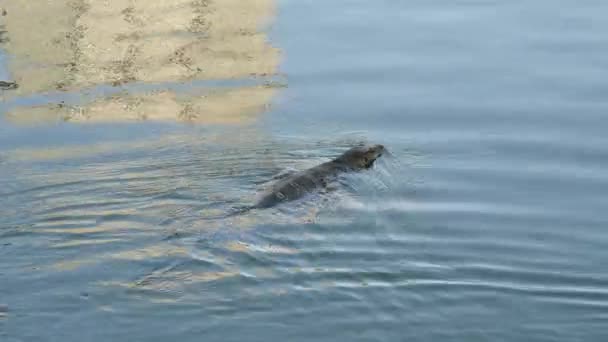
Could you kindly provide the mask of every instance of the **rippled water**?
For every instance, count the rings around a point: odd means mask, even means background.
[[[533,2],[463,1],[282,1],[269,32],[273,45],[282,51],[281,73],[286,79],[262,114],[247,117],[246,124],[215,126],[206,123],[133,122],[77,123],[30,119],[25,126],[17,119],[41,103],[79,98],[77,89],[43,96],[20,95],[4,100],[0,120],[0,340],[5,341],[86,341],[129,340],[166,341],[172,338],[187,341],[349,340],[414,341],[604,341],[608,339],[608,232],[608,175],[607,100],[608,84],[607,3],[599,1],[540,1]],[[347,187],[285,206],[224,219],[217,218],[232,207],[251,203],[259,190],[277,173],[315,166],[360,141],[385,144],[394,157],[381,159],[373,170],[346,177]],[[195,102],[195,108],[224,108],[241,98],[236,96],[211,107]],[[235,115],[260,103],[251,101],[225,114]],[[165,102],[154,102],[149,108],[173,108]],[[266,100],[266,94],[254,92],[253,98]],[[93,114],[123,107],[104,107]]]

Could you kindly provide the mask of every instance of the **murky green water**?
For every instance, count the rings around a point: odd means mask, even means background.
[[[251,25],[248,20],[225,20],[227,26],[217,25],[224,4],[210,2],[215,11],[195,15],[191,23],[211,23],[205,39],[196,25],[167,39],[169,45],[209,42],[208,50],[186,50],[170,58],[151,48],[159,28],[141,3],[118,11],[129,25],[109,45],[120,51],[122,73],[93,58],[101,44],[94,22],[114,18],[103,8],[71,5],[82,34],[76,44],[71,78],[54,77],[54,63],[22,57],[19,37],[38,37],[19,29],[20,21],[8,18],[2,78],[24,82],[17,91],[4,91],[0,119],[0,341],[309,341],[605,341],[608,337],[608,211],[608,140],[605,133],[608,128],[608,46],[606,42],[608,5],[600,1],[542,1],[533,2],[463,1],[279,1],[264,44],[239,25]],[[360,141],[385,144],[395,157],[381,159],[373,170],[347,177],[348,188],[274,209],[255,211],[228,219],[213,219],[232,207],[250,203],[264,183],[278,173],[317,165]],[[268,1],[249,2],[247,13],[263,13]],[[51,81],[25,84],[47,70]],[[225,32],[239,26],[235,37]],[[20,10],[9,7],[7,18]],[[58,19],[57,37],[64,35]],[[197,12],[204,2],[193,2]]]

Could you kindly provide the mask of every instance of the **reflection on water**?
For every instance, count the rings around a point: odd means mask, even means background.
[[[274,0],[239,1],[177,0],[157,2],[127,0],[107,1],[73,0],[47,1],[37,0],[28,2],[11,1],[6,4],[8,14],[5,19],[10,42],[5,49],[12,55],[10,69],[21,86],[19,92],[28,93],[61,89],[78,89],[101,83],[121,84],[134,81],[149,81],[153,82],[243,77],[253,74],[275,74],[279,59],[279,51],[270,46],[266,36],[258,30],[273,14]]]
[[[208,91],[197,95],[192,91],[186,94],[169,91],[160,91],[143,94],[135,94],[123,93],[100,99],[85,105],[52,104],[33,107],[19,107],[7,113],[7,120],[17,124],[45,122],[49,123],[62,121],[80,123],[125,122],[152,121],[177,121],[193,123],[218,124],[237,124],[250,122],[256,118],[259,113],[263,112],[271,101],[276,89],[270,86],[254,86],[234,89],[224,89]]]
[[[606,138],[607,86],[606,1],[377,1],[283,1],[275,35],[290,57],[282,67],[289,76],[289,89],[267,84],[275,78],[278,50],[269,44],[261,26],[273,13],[271,1],[8,0],[6,16],[0,17],[0,40],[8,53],[0,55],[2,79],[19,81],[21,88],[2,90],[0,126],[0,341],[120,341],[133,336],[146,341],[337,341],[607,341],[608,302],[607,247],[608,144]],[[223,219],[222,214],[251,203],[270,178],[285,171],[305,169],[325,161],[361,141],[385,144],[397,161],[382,157],[375,169],[346,177],[339,191],[311,196],[301,201]]]
[[[279,61],[279,50],[271,46],[265,33],[260,30],[274,13],[274,0],[237,1],[176,0],[151,3],[147,1],[121,0],[108,2],[84,0],[38,1],[24,2],[12,1],[6,4],[7,14],[4,19],[8,38],[4,48],[10,55],[9,72],[20,87],[12,92],[12,96],[57,91],[79,92],[101,84],[119,86],[144,82],[160,84],[161,88],[145,94],[124,92],[96,99],[92,103],[72,104],[50,99],[50,104],[36,107],[22,106],[11,111],[7,116],[13,123],[30,123],[63,121],[84,122],[140,121],[144,120],[231,124],[250,121],[270,103],[275,91],[269,86],[252,86],[184,93],[162,89],[163,82],[179,82],[195,80],[240,79],[258,76],[266,77],[276,74]]]

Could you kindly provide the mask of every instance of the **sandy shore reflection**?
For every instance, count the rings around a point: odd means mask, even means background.
[[[143,82],[156,84],[208,80],[241,79],[276,75],[280,59],[280,50],[270,45],[267,35],[261,29],[274,15],[274,0],[258,0],[244,1],[176,0],[157,2],[137,0],[96,1],[90,0],[69,0],[51,1],[33,0],[29,1],[12,1],[5,4],[7,15],[2,18],[6,31],[6,42],[2,45],[9,56],[8,65],[11,76],[19,84],[19,88],[11,91],[11,95],[22,96],[60,91],[82,92],[98,85],[120,86]],[[62,120],[74,122],[94,122],[148,120],[178,120],[202,123],[237,123],[250,120],[270,102],[275,91],[270,87],[253,85],[213,91],[204,94],[187,94],[160,89],[142,95],[125,91],[109,97],[99,98],[88,104],[73,106],[55,103],[45,106],[15,108],[7,115],[13,123],[26,123]]]

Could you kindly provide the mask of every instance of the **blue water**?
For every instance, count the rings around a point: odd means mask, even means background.
[[[86,125],[63,123],[22,126],[0,119],[0,341],[274,341],[608,341],[608,210],[608,137],[608,84],[607,3],[603,1],[281,1],[269,34],[284,56],[281,71],[287,82],[267,111],[251,125],[234,127],[149,123]],[[226,219],[210,219],[234,205],[250,204],[261,184],[279,172],[317,165],[360,141],[385,144],[394,157],[381,159],[373,170],[348,177],[349,188],[282,207]],[[40,157],[50,145],[55,157]]]

